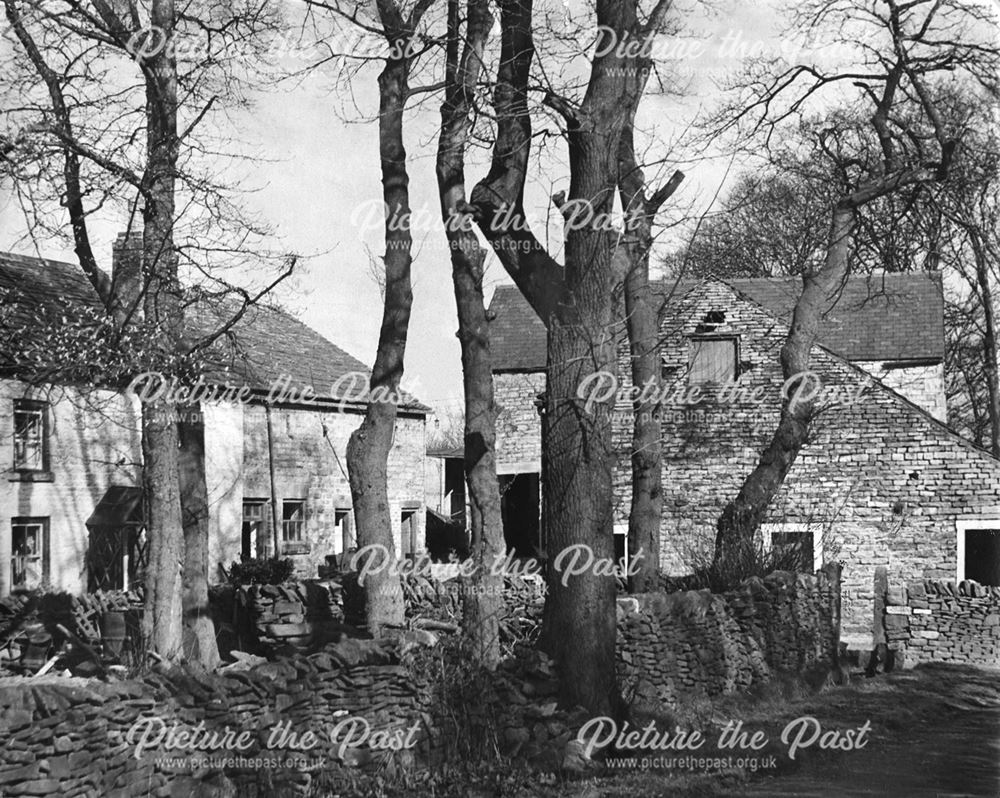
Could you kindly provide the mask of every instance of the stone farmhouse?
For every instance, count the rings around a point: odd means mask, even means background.
[[[346,444],[364,414],[368,367],[279,308],[253,306],[231,331],[227,352],[215,355],[203,373],[205,382],[246,387],[247,402],[202,403],[210,513],[210,566],[213,578],[221,580],[223,568],[244,557],[277,555],[292,558],[300,575],[315,576],[317,566],[355,546],[353,510],[346,469]],[[46,382],[12,370],[10,353],[24,342],[7,339],[0,350],[0,458],[5,474],[0,486],[0,597],[14,590],[41,586],[70,592],[127,586],[141,569],[145,554],[141,486],[140,405],[135,394],[90,386]],[[426,407],[407,395],[401,405],[389,462],[389,496],[396,547],[404,556],[424,549],[424,467]],[[0,290],[44,316],[99,305],[96,295],[77,265],[0,253]],[[113,261],[115,270],[137,268],[135,239],[118,238]],[[197,306],[187,312],[189,329],[207,324],[210,313]],[[307,385],[317,394],[312,402],[300,399]]]
[[[851,278],[831,300],[811,362],[816,377],[803,390],[816,391],[822,410],[762,529],[764,547],[795,544],[815,570],[830,559],[843,562],[844,640],[863,647],[870,643],[874,569],[883,564],[900,580],[930,578],[1000,584],[1000,463],[946,426],[942,287],[939,274],[876,275]],[[669,574],[686,574],[712,554],[716,519],[754,465],[778,422],[783,384],[778,355],[801,282],[795,279],[736,279],[662,284],[661,347],[666,399],[663,409],[663,509],[660,565]],[[522,550],[545,549],[544,530],[540,530],[541,452],[537,397],[545,388],[545,328],[515,287],[500,286],[491,302],[494,375],[498,405],[498,465],[509,490],[504,495],[507,543]],[[620,399],[615,410],[615,533],[618,552],[624,555],[630,497],[631,403]],[[619,330],[619,385],[630,387],[627,343]]]

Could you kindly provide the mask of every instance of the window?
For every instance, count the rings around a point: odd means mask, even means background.
[[[957,577],[959,581],[969,579],[984,585],[1000,586],[1000,520],[989,521],[985,520],[957,521]]]
[[[814,570],[812,566],[814,560],[813,539],[811,534],[798,532],[773,532],[771,536],[772,550],[775,556],[776,564],[784,570],[792,570],[799,572],[810,573]]]
[[[282,536],[283,552],[290,554],[308,553],[309,547],[304,538],[305,516],[305,500],[284,500],[282,504]]]
[[[47,404],[43,402],[24,400],[14,400],[14,469],[22,471],[46,471],[48,458],[47,445]]]
[[[823,567],[823,559],[821,529],[813,528],[806,524],[788,523],[784,524],[761,524],[765,550],[773,554],[777,568],[785,570],[793,570],[800,573],[813,573]]]
[[[49,522],[48,518],[22,518],[11,519],[11,588],[32,589],[40,587],[48,581],[49,573],[48,546],[48,532]]]
[[[731,338],[712,337],[712,338],[691,338],[689,379],[692,384],[703,383],[725,383],[734,381],[737,376],[737,338]]]
[[[244,499],[242,517],[241,555],[243,559],[255,558],[261,555],[265,541],[266,517],[267,500],[262,499]]]
[[[615,524],[613,529],[614,537],[614,555],[616,568],[620,576],[627,576],[630,561],[628,545],[628,524]]]

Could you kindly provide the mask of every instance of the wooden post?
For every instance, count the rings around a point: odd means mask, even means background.
[[[885,611],[888,586],[887,567],[879,566],[875,569],[873,589],[874,594],[873,607],[873,647],[866,670],[866,675],[873,676],[879,671],[879,665],[888,666],[888,650],[885,626]]]
[[[273,548],[272,557],[278,557],[280,552],[280,536],[281,532],[279,510],[276,489],[275,469],[273,447],[273,428],[270,404],[265,404],[267,440],[271,513]]]

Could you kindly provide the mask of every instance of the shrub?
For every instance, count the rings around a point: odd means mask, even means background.
[[[279,584],[289,581],[294,571],[294,563],[289,559],[281,559],[277,557],[261,559],[250,558],[240,562],[233,562],[228,572],[228,581],[235,587],[251,584]]]

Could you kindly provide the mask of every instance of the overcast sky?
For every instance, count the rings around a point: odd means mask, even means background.
[[[256,165],[249,183],[259,189],[246,199],[274,228],[279,238],[274,247],[308,256],[295,283],[282,291],[279,300],[326,337],[367,363],[373,360],[381,314],[381,302],[377,286],[369,274],[369,253],[382,254],[377,133],[374,122],[347,124],[342,119],[343,98],[326,74],[316,73],[297,85],[259,94],[255,109],[238,120],[243,145],[266,153],[270,161]],[[778,21],[771,2],[718,0],[709,7],[691,1],[682,35],[660,40],[664,75],[682,74],[690,85],[686,97],[649,96],[642,104],[640,125],[657,133],[649,151],[656,157],[671,156],[688,177],[675,201],[704,204],[715,192],[725,173],[725,162],[685,162],[686,154],[668,148],[697,107],[718,97],[713,81],[738,65],[749,47],[773,54],[790,42],[776,36]],[[460,361],[450,269],[442,231],[433,226],[415,231],[414,296],[404,383],[420,399],[436,407],[461,407]],[[439,212],[433,163],[438,112],[436,100],[408,119],[406,133],[413,206],[419,219],[436,220]],[[7,192],[0,197],[0,248],[34,254],[22,241],[24,227],[18,207]],[[549,191],[567,187],[568,176],[561,162],[561,144],[532,187],[536,212],[544,218]],[[368,86],[355,82],[356,119],[373,117],[377,100],[373,74]],[[97,248],[105,254],[122,221],[104,218],[94,228]],[[510,281],[491,256],[488,298],[497,283]],[[54,243],[42,252],[44,256],[73,261],[73,254]],[[467,168],[469,187],[486,172],[481,162]]]

